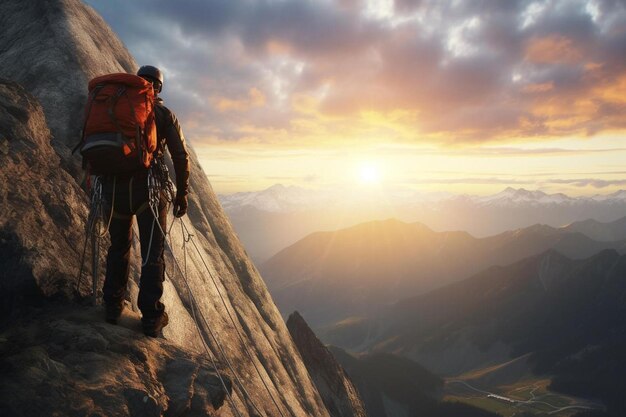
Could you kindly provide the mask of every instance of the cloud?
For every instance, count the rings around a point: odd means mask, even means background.
[[[508,178],[496,178],[492,177],[488,178],[476,177],[460,177],[458,178],[431,178],[413,179],[405,181],[406,183],[415,184],[456,184],[477,185],[475,184],[486,185],[484,184],[493,185],[499,184],[510,185],[523,185],[536,183],[533,181],[519,180]]]
[[[590,187],[600,189],[616,186],[622,186],[626,185],[626,180],[607,180],[595,178],[562,179],[556,178],[529,180],[508,178],[490,177],[458,177],[456,178],[426,178],[406,180],[405,183],[422,185],[427,184],[458,185],[531,185],[537,187],[544,187],[552,185],[569,185],[580,188],[585,188]]]
[[[395,0],[393,8],[384,13],[365,13],[365,1],[259,0],[189,0],[184,2],[136,0],[88,0],[120,36],[140,63],[160,64],[166,72],[165,96],[192,137],[204,140],[318,143],[330,132],[342,136],[344,141],[385,140],[404,142],[474,143],[504,141],[514,138],[540,138],[595,134],[626,129],[626,8],[622,2],[610,0],[486,1]]]
[[[583,178],[579,179],[553,179],[546,182],[562,185],[563,184],[573,185],[577,187],[591,187],[600,189],[605,188],[612,186],[621,186],[626,185],[626,180],[608,180],[593,178]]]
[[[217,97],[213,99],[214,105],[218,110],[223,112],[230,111],[245,111],[250,109],[253,107],[260,107],[265,105],[266,100],[264,94],[256,88],[252,87],[249,91],[247,97],[234,99],[226,97]]]
[[[497,157],[512,157],[541,156],[550,157],[571,156],[573,157],[596,154],[614,154],[618,152],[625,152],[626,148],[595,148],[591,149],[579,148],[568,148],[546,147],[530,148],[503,146],[481,146],[461,148],[428,148],[413,146],[396,145],[398,146],[380,146],[375,148],[374,152],[379,155],[405,155],[409,154],[418,155],[429,155],[438,156],[442,155],[454,157],[484,157],[488,158]]]
[[[626,151],[626,148],[585,149],[559,148],[524,148],[502,147],[480,147],[478,148],[470,149],[463,152],[462,155],[471,155],[488,157],[495,156],[509,156],[513,157],[522,156],[541,156],[584,155],[588,154],[621,152]]]

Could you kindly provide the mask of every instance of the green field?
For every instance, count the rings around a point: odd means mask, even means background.
[[[600,406],[581,399],[552,392],[547,389],[550,380],[546,378],[541,379],[526,379],[511,385],[489,387],[478,384],[474,385],[472,380],[451,379],[447,381],[444,390],[444,400],[461,402],[500,414],[504,417],[512,417],[526,412],[538,416],[570,417],[582,408],[561,408],[568,407],[586,407],[599,408]],[[489,395],[493,394],[506,398],[495,398]]]

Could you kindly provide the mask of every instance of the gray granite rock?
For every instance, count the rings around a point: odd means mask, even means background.
[[[0,183],[8,185],[0,187],[0,270],[4,276],[0,283],[1,310],[0,327],[11,326],[5,320],[26,304],[46,304],[51,299],[71,300],[78,269],[88,202],[81,188],[83,176],[78,158],[68,151],[78,140],[88,80],[96,75],[113,72],[133,72],[138,66],[123,45],[95,11],[78,0],[51,0],[32,2],[6,0],[0,3],[0,76],[23,86],[7,83],[0,84],[0,131],[5,141],[0,140]],[[235,407],[245,415],[255,415],[257,409],[264,415],[308,416],[325,417],[328,413],[302,362],[264,283],[236,236],[192,150],[192,167],[189,217],[184,219],[198,249],[189,245],[186,279],[175,267],[170,254],[164,297],[170,316],[170,324],[164,331],[165,337],[188,351],[200,352],[203,347],[199,334],[204,336],[210,353],[224,363],[230,362],[234,373],[241,376],[242,383],[233,383]],[[82,345],[94,349],[83,370],[86,375],[99,374],[98,354],[118,345],[110,339],[108,346],[95,338],[86,338]],[[183,236],[177,223],[171,238],[176,257],[181,260]],[[199,332],[193,319],[187,285],[197,299]],[[136,267],[131,278],[130,292],[136,296]],[[82,296],[89,294],[90,284],[86,280],[79,290]],[[150,359],[150,352],[129,348],[140,356]],[[220,415],[234,415],[233,411],[223,406]],[[93,412],[109,416],[105,410]],[[135,299],[129,300],[136,310]]]
[[[127,311],[123,326],[104,325],[100,320],[103,313],[100,308],[49,304],[45,308],[30,312],[2,333],[0,340],[0,415],[7,416],[123,416],[151,417],[170,416],[214,416],[224,404],[226,392],[220,382],[217,372],[227,381],[227,389],[231,389],[230,379],[223,369],[213,369],[200,354],[192,353],[165,339],[150,339],[133,330],[133,323],[139,323],[139,316]],[[137,351],[146,352],[140,357],[136,356]]]
[[[82,226],[87,216],[86,198],[84,193],[69,174],[60,167],[60,159],[50,144],[51,138],[42,109],[37,100],[16,83],[0,79],[0,129],[7,141],[7,153],[0,153],[0,254],[0,270],[3,274],[0,283],[0,318],[5,319],[21,305],[40,302],[42,296],[71,297],[74,278],[78,272],[80,255],[78,249],[83,238]]]

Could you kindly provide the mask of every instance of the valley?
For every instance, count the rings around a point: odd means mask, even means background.
[[[534,415],[551,415],[559,417],[568,417],[585,410],[605,410],[604,404],[553,392],[548,389],[550,379],[526,379],[511,385],[480,388],[462,377],[458,379],[452,378],[446,380],[444,386],[444,399],[448,401],[456,401],[496,413],[504,417],[514,417],[523,413]]]
[[[476,238],[464,232],[435,232],[421,224],[408,224],[393,220],[367,223],[330,233],[317,233],[285,250],[269,264],[279,273],[268,275],[261,269],[280,308],[300,309],[324,342],[341,347],[361,359],[389,353],[409,361],[442,380],[442,387],[435,403],[427,395],[417,402],[395,398],[392,409],[402,404],[410,410],[431,410],[434,415],[461,415],[451,409],[464,404],[470,407],[471,415],[532,416],[573,416],[586,412],[594,416],[621,416],[625,408],[621,394],[625,382],[626,352],[626,255],[622,254],[625,242],[604,240],[621,236],[622,218],[613,224],[583,222],[563,228],[536,225],[485,238]],[[376,394],[383,405],[395,397],[384,390]],[[391,379],[404,367],[414,366],[407,364],[386,372]],[[370,309],[356,309],[355,299],[365,302]],[[346,369],[363,367],[348,359]],[[394,415],[390,410],[377,414],[382,417]],[[375,380],[381,377],[366,373],[366,379]],[[291,262],[280,265],[280,257]],[[323,310],[326,317],[315,314]],[[600,240],[590,239],[585,232]]]

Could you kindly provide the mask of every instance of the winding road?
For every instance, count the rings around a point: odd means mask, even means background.
[[[605,409],[604,405],[591,402],[587,402],[586,404],[562,406],[557,406],[544,401],[539,401],[535,395],[535,391],[539,388],[535,385],[530,393],[532,399],[526,400],[517,400],[477,388],[465,381],[461,380],[448,380],[447,384],[455,383],[460,384],[476,392],[483,394],[487,397],[496,399],[516,405],[540,404],[554,409],[547,414],[555,414],[564,410],[572,409],[603,410]]]

